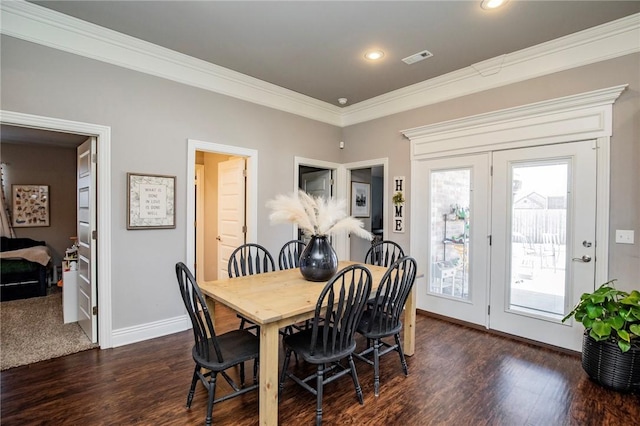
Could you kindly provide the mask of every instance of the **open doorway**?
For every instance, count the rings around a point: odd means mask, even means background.
[[[391,215],[384,213],[389,212],[388,205],[389,196],[388,189],[388,158],[382,158],[353,163],[345,164],[346,172],[346,178],[350,203],[349,214],[353,215],[363,221],[365,229],[369,230],[373,235],[373,243],[387,238],[389,226],[387,226],[388,220]],[[350,238],[348,245],[350,259],[356,261],[364,261],[364,257],[369,248],[371,243],[360,238]],[[369,199],[366,204],[366,211],[359,211],[355,215],[353,209],[354,188],[364,188]]]
[[[255,242],[257,237],[257,154],[255,150],[195,140],[188,140],[188,158],[187,209],[187,243],[186,264],[191,265],[199,280],[214,280],[225,276],[228,257],[232,249],[245,242]]]
[[[97,247],[96,267],[92,269],[91,285],[96,295],[100,292],[100,310],[92,310],[92,320],[95,325],[95,333],[91,338],[94,344],[99,342],[100,348],[108,348],[113,346],[112,340],[111,303],[111,224],[109,207],[111,203],[111,191],[99,191],[91,207],[98,212],[97,217],[100,218],[96,223],[94,231],[103,237],[96,241]],[[7,111],[2,111],[0,120],[3,126],[8,126],[25,134],[36,130],[63,134],[67,136],[72,135],[77,135],[80,141],[92,136],[97,140],[98,150],[94,159],[98,167],[97,182],[97,187],[108,187],[111,181],[110,172],[111,168],[110,161],[110,127],[72,121]],[[73,142],[73,151],[79,143]]]

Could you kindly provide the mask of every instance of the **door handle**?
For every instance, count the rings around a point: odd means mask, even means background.
[[[221,237],[219,235],[218,237],[217,235],[216,240],[221,241]]]
[[[591,257],[587,255],[584,255],[580,258],[573,258],[572,261],[577,261],[585,263],[589,263],[592,259]]]

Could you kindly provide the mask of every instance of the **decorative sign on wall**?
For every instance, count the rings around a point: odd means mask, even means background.
[[[394,191],[392,199],[393,203],[393,232],[400,233],[404,233],[405,231],[404,227],[405,207],[405,202],[406,200],[404,195],[405,189],[405,176],[397,176],[393,178]]]
[[[49,226],[49,187],[46,185],[12,185],[12,196],[13,208],[12,221],[14,227],[40,227]]]
[[[166,229],[175,228],[175,176],[169,176],[127,173],[128,191],[128,198],[127,202],[128,210],[128,214],[127,229]]]

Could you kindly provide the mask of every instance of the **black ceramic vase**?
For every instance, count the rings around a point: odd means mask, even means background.
[[[310,241],[301,254],[299,263],[301,273],[306,280],[319,282],[328,281],[337,272],[338,266],[338,261],[336,253],[331,245],[327,236],[312,236]]]

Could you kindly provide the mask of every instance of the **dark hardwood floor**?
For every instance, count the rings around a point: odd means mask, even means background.
[[[362,424],[376,425],[640,425],[640,395],[622,394],[604,389],[591,382],[581,368],[579,357],[553,351],[418,314],[416,354],[408,359],[409,377],[404,377],[396,352],[382,357],[380,397],[374,397],[372,367],[356,360],[365,400],[363,407],[357,403],[351,379],[344,377],[326,387],[324,402],[324,425]],[[191,355],[192,337],[191,330],[121,348],[88,351],[1,372],[1,425],[196,425],[205,422],[206,392],[202,386],[198,386],[191,410],[184,408],[193,369]],[[279,415],[280,425],[305,425],[314,423],[315,397],[288,379],[280,404]],[[253,392],[214,406],[214,425],[258,425],[257,393]],[[217,324],[220,332],[237,326],[238,320],[229,310],[217,309]],[[295,368],[309,368],[301,362]]]

